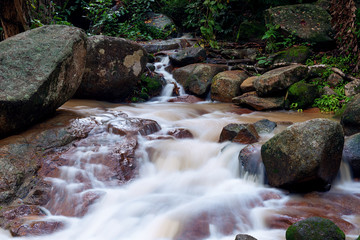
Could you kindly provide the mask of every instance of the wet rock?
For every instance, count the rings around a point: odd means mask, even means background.
[[[296,46],[276,53],[271,56],[270,57],[271,61],[273,64],[282,63],[305,63],[306,59],[309,57],[310,53],[310,48],[306,46]]]
[[[261,145],[259,144],[250,144],[252,145],[248,145],[241,150],[238,157],[240,163],[244,170],[249,173],[255,175],[260,174],[261,170],[261,166],[262,162],[261,157]]]
[[[360,143],[360,133],[358,133],[346,138],[343,151],[343,161],[349,163],[354,178],[360,178],[360,147],[359,149]]]
[[[257,239],[249,235],[245,234],[238,234],[237,236],[236,234],[235,240],[257,240]]]
[[[206,50],[200,47],[191,47],[183,49],[182,49],[175,53],[169,56],[171,63],[176,67],[182,67],[190,64],[202,62],[206,59]]]
[[[144,47],[145,50],[149,53],[156,53],[160,51],[172,50],[182,48],[189,46],[189,44],[187,40],[185,39],[180,39],[158,40],[154,40],[146,42],[140,42],[139,44]]]
[[[344,81],[344,79],[339,75],[335,73],[332,73],[327,79],[327,81],[330,87],[335,87]]]
[[[186,95],[184,96],[179,96],[175,98],[169,100],[169,102],[178,102],[191,103],[195,103],[199,102],[204,101],[204,99],[197,97],[193,95]]]
[[[233,98],[240,95],[241,93],[240,86],[244,80],[248,78],[248,76],[244,71],[240,70],[236,70],[234,71],[226,71],[219,73],[213,78],[211,86],[211,99],[216,101],[225,102],[232,102],[232,98]]]
[[[345,135],[349,136],[357,133],[360,132],[360,94],[358,94],[348,103],[344,112],[341,118],[341,123],[344,129]]]
[[[234,104],[245,107],[249,107],[256,110],[261,111],[279,109],[283,109],[284,107],[284,97],[260,97],[255,93],[257,92],[249,92],[234,98],[233,97],[232,101]]]
[[[255,87],[254,87],[253,83],[258,76],[254,76],[250,77],[244,80],[240,86],[241,91],[244,93],[248,92],[255,91]]]
[[[54,113],[56,109],[70,99],[76,91],[81,81],[85,65],[86,45],[86,35],[81,29],[65,26],[55,25],[51,25],[24,32],[0,43],[0,57],[1,61],[0,70],[0,138],[21,130],[37,122],[47,116]]]
[[[119,119],[112,121],[109,122],[108,127],[108,131],[114,134],[120,135],[122,136],[129,135],[127,136],[137,135],[139,134],[144,136],[147,135],[154,133],[160,130],[161,128],[159,124],[156,121],[148,119],[130,118],[127,118],[123,119]]]
[[[310,239],[326,239],[341,240],[345,240],[345,235],[343,231],[331,221],[327,219],[318,217],[312,217],[298,222],[289,227],[286,232],[286,240]]]
[[[273,122],[267,119],[263,119],[258,121],[253,124],[256,130],[259,134],[264,133],[269,133],[273,132],[273,130],[277,127],[277,123],[275,122]]]
[[[319,92],[317,86],[303,82],[297,82],[289,87],[288,92],[288,100],[292,103],[296,103],[298,109],[303,109],[308,107],[312,105],[317,97],[319,97]]]
[[[133,92],[134,88],[145,68],[147,59],[147,53],[141,46],[137,44],[124,39],[100,35],[96,36],[93,36],[88,39],[86,66],[81,85],[76,93],[76,97],[81,98],[112,101],[123,101]]]
[[[348,97],[354,96],[360,93],[360,80],[354,80],[345,85],[345,95]]]
[[[205,64],[197,63],[199,64],[193,64],[177,69],[173,71],[173,75],[177,82],[179,82],[184,88],[187,93],[193,94],[199,97],[206,97],[206,96],[210,90],[211,83],[214,76],[218,73],[226,70],[229,68],[225,65]]]
[[[273,96],[277,94],[282,93],[289,87],[293,84],[305,78],[307,73],[307,67],[299,64],[296,64],[285,67],[278,68],[267,72],[256,79],[253,84],[257,92],[258,96]]]
[[[284,188],[296,192],[309,192],[315,190],[327,190],[329,185],[336,176],[339,170],[344,142],[344,138],[343,131],[339,123],[326,119],[314,119],[301,123],[297,123],[289,127],[266,142],[261,149],[261,155],[266,171],[269,183],[271,186]]]
[[[194,138],[193,137],[193,135],[189,130],[181,128],[176,128],[178,129],[174,129],[167,132],[167,135],[170,135],[178,139]]]
[[[251,124],[229,124],[223,128],[221,133],[220,135],[219,142],[230,141],[245,144],[251,144],[257,142],[260,138],[256,131],[255,127]]]
[[[319,6],[311,4],[294,4],[296,5],[291,5],[275,7],[270,9],[266,10],[266,19],[268,24],[279,25],[281,30],[287,33],[287,35],[293,34],[298,37],[306,41],[325,44],[333,41],[332,35],[331,18],[330,14],[325,10]]]
[[[64,223],[57,221],[31,221],[31,222],[16,226],[10,228],[10,232],[12,236],[16,237],[25,236],[34,236],[47,235],[55,232],[64,228]]]

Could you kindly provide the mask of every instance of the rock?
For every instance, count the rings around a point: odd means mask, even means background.
[[[248,92],[255,91],[255,86],[254,88],[253,83],[258,76],[253,76],[251,77],[250,77],[244,80],[242,84],[240,86],[241,91],[244,93]]]
[[[197,96],[191,95],[187,95],[183,96],[179,96],[175,98],[169,100],[169,102],[178,102],[191,103],[195,103],[199,102],[204,101],[204,99],[196,97]]]
[[[343,152],[343,161],[349,163],[352,173],[353,177],[356,178],[360,178],[360,147],[359,149],[360,143],[360,133],[357,133],[345,139],[345,142]]]
[[[273,63],[273,64],[282,63],[305,63],[310,54],[310,48],[306,46],[296,46],[276,53],[271,56],[270,57]]]
[[[329,10],[331,2],[330,0],[318,0],[315,4],[321,7],[327,11]]]
[[[170,130],[167,132],[167,136],[168,135],[172,136],[178,139],[184,139],[188,138],[192,139],[193,137],[193,135],[189,130],[181,128],[177,128],[177,129]]]
[[[269,183],[271,186],[284,188],[294,192],[307,192],[315,190],[325,190],[336,176],[339,170],[344,142],[344,135],[340,123],[326,119],[314,119],[301,123],[297,123],[289,127],[266,142],[261,149],[261,155],[266,171]]]
[[[145,68],[147,59],[146,52],[141,46],[128,40],[100,35],[89,37],[88,41],[86,66],[81,85],[76,93],[76,97],[100,100],[115,101],[123,101],[132,93]]]
[[[226,49],[221,51],[221,55],[227,59],[244,59],[255,60],[257,55],[258,53],[259,55],[259,50],[256,48],[247,48],[243,49]]]
[[[261,157],[261,145],[256,143],[254,144],[248,145],[241,150],[238,157],[240,163],[244,170],[249,173],[255,175],[259,175],[261,172],[261,166],[262,162]]]
[[[197,63],[199,64],[193,64],[177,69],[173,71],[173,76],[179,84],[181,84],[188,93],[193,94],[199,97],[206,97],[210,89],[213,77],[218,73],[226,70],[229,68],[225,65],[205,64]]]
[[[317,86],[303,82],[302,81],[294,84],[289,87],[288,92],[288,100],[292,103],[296,103],[298,109],[304,109],[312,105],[317,97],[319,97],[319,92]]]
[[[137,135],[139,134],[143,136],[151,134],[156,132],[160,130],[161,128],[159,124],[156,121],[148,119],[132,118],[126,118],[122,119],[117,119],[109,122],[108,125],[108,131],[114,134],[116,134],[122,136],[126,136],[124,135],[130,136]]]
[[[269,71],[262,75],[257,78],[253,83],[253,84],[259,97],[269,96],[273,96],[277,94],[282,93],[289,87],[293,84],[305,78],[306,78],[307,68],[306,66],[298,64],[294,64],[289,66],[283,67]]]
[[[179,38],[179,39],[159,40],[154,40],[146,42],[140,42],[139,44],[144,47],[145,50],[149,53],[156,53],[160,51],[172,50],[186,47],[190,45],[186,39]]]
[[[335,87],[344,81],[344,79],[339,75],[335,73],[332,73],[327,79],[327,81],[330,87]]]
[[[354,96],[360,93],[360,80],[356,79],[358,80],[354,80],[350,82],[345,85],[345,95],[348,97]]]
[[[221,133],[220,135],[219,142],[230,141],[245,144],[251,144],[257,142],[260,138],[256,131],[255,127],[251,124],[229,124],[223,128]]]
[[[286,240],[297,240],[324,239],[341,240],[345,240],[345,235],[343,231],[331,221],[327,219],[318,217],[312,217],[307,219],[299,221],[288,228],[286,232]]]
[[[6,40],[0,43],[0,127],[0,139],[13,133],[20,131],[51,114],[59,107],[72,97],[80,84],[84,69],[85,64],[86,46],[86,35],[82,30],[72,27],[56,25],[51,25],[24,32]]]
[[[235,240],[257,240],[257,239],[249,235],[245,234],[240,234],[236,235],[236,236]]]
[[[202,62],[206,59],[206,50],[200,47],[188,47],[190,48],[181,49],[177,52],[169,56],[171,63],[176,67],[182,67],[190,64]]]
[[[24,224],[15,226],[10,228],[10,232],[12,236],[16,237],[21,236],[33,236],[48,235],[57,231],[64,228],[65,224],[61,222],[57,221],[32,221],[28,223],[26,221]]]
[[[159,14],[153,13],[152,12],[148,14],[148,18],[145,22],[145,26],[146,25],[150,27],[154,27],[164,32],[165,34],[166,30],[167,29],[168,29],[174,24],[172,20],[167,16],[163,14]]]
[[[212,81],[211,88],[211,99],[216,101],[225,102],[232,102],[232,98],[233,98],[240,95],[241,93],[240,86],[244,80],[248,78],[248,76],[244,71],[240,70],[236,70],[234,71],[227,71],[221,72],[216,75],[215,76]]]
[[[337,95],[334,90],[327,86],[325,86],[321,91],[321,95],[329,95],[327,96],[333,95]]]
[[[331,17],[329,13],[325,10],[319,6],[311,4],[297,4],[293,5],[281,6],[268,9],[265,14],[267,23],[274,25],[279,25],[281,30],[285,31],[288,35],[293,34],[298,37],[305,41],[324,44],[325,43],[333,42],[332,34]]]
[[[277,123],[275,122],[273,122],[267,119],[263,119],[258,121],[253,124],[256,130],[259,134],[264,133],[270,133],[277,127]]]
[[[238,97],[232,98],[232,102],[237,105],[246,107],[250,107],[256,110],[261,111],[267,110],[282,109],[284,106],[284,97],[266,97],[262,98],[258,96],[257,96],[256,92],[248,92]]]
[[[359,132],[360,132],[360,94],[357,94],[347,105],[345,110],[341,118],[341,123],[344,129],[345,135],[347,136],[355,134]]]

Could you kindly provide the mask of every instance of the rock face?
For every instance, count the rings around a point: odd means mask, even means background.
[[[284,97],[266,97],[262,98],[257,95],[256,92],[249,92],[237,97],[233,98],[232,101],[235,104],[240,106],[249,107],[259,111],[267,110],[282,109],[284,106]]]
[[[0,70],[0,138],[25,128],[54,112],[57,108],[67,101],[73,96],[80,84],[85,65],[86,47],[86,36],[84,32],[78,28],[54,25],[39,28],[19,34],[0,43],[0,57],[1,61]]]
[[[359,178],[360,176],[360,147],[359,149],[360,143],[360,133],[351,136],[346,139],[345,142],[343,152],[343,161],[347,162],[350,165],[353,175],[354,178]]]
[[[173,54],[169,56],[171,63],[176,67],[182,67],[190,64],[202,62],[206,59],[206,50],[200,47],[189,47],[191,48],[187,48],[179,50],[178,52]]]
[[[348,103],[344,112],[341,118],[341,123],[344,129],[345,135],[352,135],[356,133],[360,132],[360,94],[358,94]]]
[[[306,66],[298,64],[288,66],[276,69],[269,71],[262,75],[257,78],[253,83],[257,93],[259,97],[266,96],[273,96],[279,93],[281,93],[293,84],[305,78],[306,78],[307,68]]]
[[[221,131],[219,142],[230,141],[245,144],[251,144],[257,142],[260,138],[255,128],[252,124],[229,124],[223,128],[222,133]]]
[[[296,103],[298,108],[302,109],[312,105],[316,97],[317,98],[319,96],[319,92],[317,86],[303,82],[302,81],[294,84],[289,87],[288,92],[288,98],[291,103]]]
[[[294,34],[298,37],[306,41],[320,43],[332,42],[333,40],[331,36],[332,27],[331,26],[331,17],[329,13],[325,10],[319,6],[311,4],[297,4],[293,5],[282,6],[276,7],[266,10],[266,15],[267,23],[274,25],[279,25],[281,30],[285,31],[289,34]]]
[[[344,135],[340,123],[326,119],[314,119],[305,122],[292,125],[266,142],[261,149],[261,154],[268,178],[270,186],[285,188],[295,192],[308,192],[314,190],[324,190],[336,176],[340,166],[344,141]]]
[[[287,229],[286,234],[286,240],[290,240],[321,239],[341,240],[345,240],[345,235],[343,231],[331,221],[327,219],[319,217],[310,217],[310,218],[300,221],[294,224]]]
[[[147,59],[145,50],[139,45],[124,39],[105,36],[100,36],[93,36],[88,39],[86,66],[81,85],[76,93],[76,97],[100,100],[115,101],[122,101],[132,93],[136,84],[145,68]]]
[[[181,84],[187,92],[195,95],[199,97],[205,97],[207,94],[209,92],[213,77],[218,73],[226,70],[229,68],[225,65],[207,64],[203,64],[197,63],[199,64],[193,64],[177,69],[173,71],[173,76],[177,82]]]
[[[227,102],[232,102],[232,98],[233,98],[240,95],[241,93],[240,86],[244,80],[248,78],[248,76],[244,71],[238,70],[234,70],[236,71],[225,71],[217,74],[213,79],[211,86],[211,99],[216,101]]]

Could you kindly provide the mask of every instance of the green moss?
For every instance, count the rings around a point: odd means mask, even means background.
[[[308,57],[310,53],[310,48],[309,48],[306,46],[295,46],[297,47],[292,47],[288,49],[275,53],[273,57],[274,61],[274,63],[284,62],[297,63],[305,63],[305,62]]]
[[[319,94],[317,87],[314,85],[306,83],[301,81],[292,85],[288,90],[288,98],[291,103],[297,103],[297,108],[299,109],[303,109],[307,107],[312,105],[314,101],[318,96]]]

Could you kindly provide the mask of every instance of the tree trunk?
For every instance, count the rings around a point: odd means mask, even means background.
[[[0,19],[1,23],[4,33],[5,39],[12,36],[29,29],[28,24],[27,17],[28,15],[26,10],[26,4],[24,0],[0,0]]]

